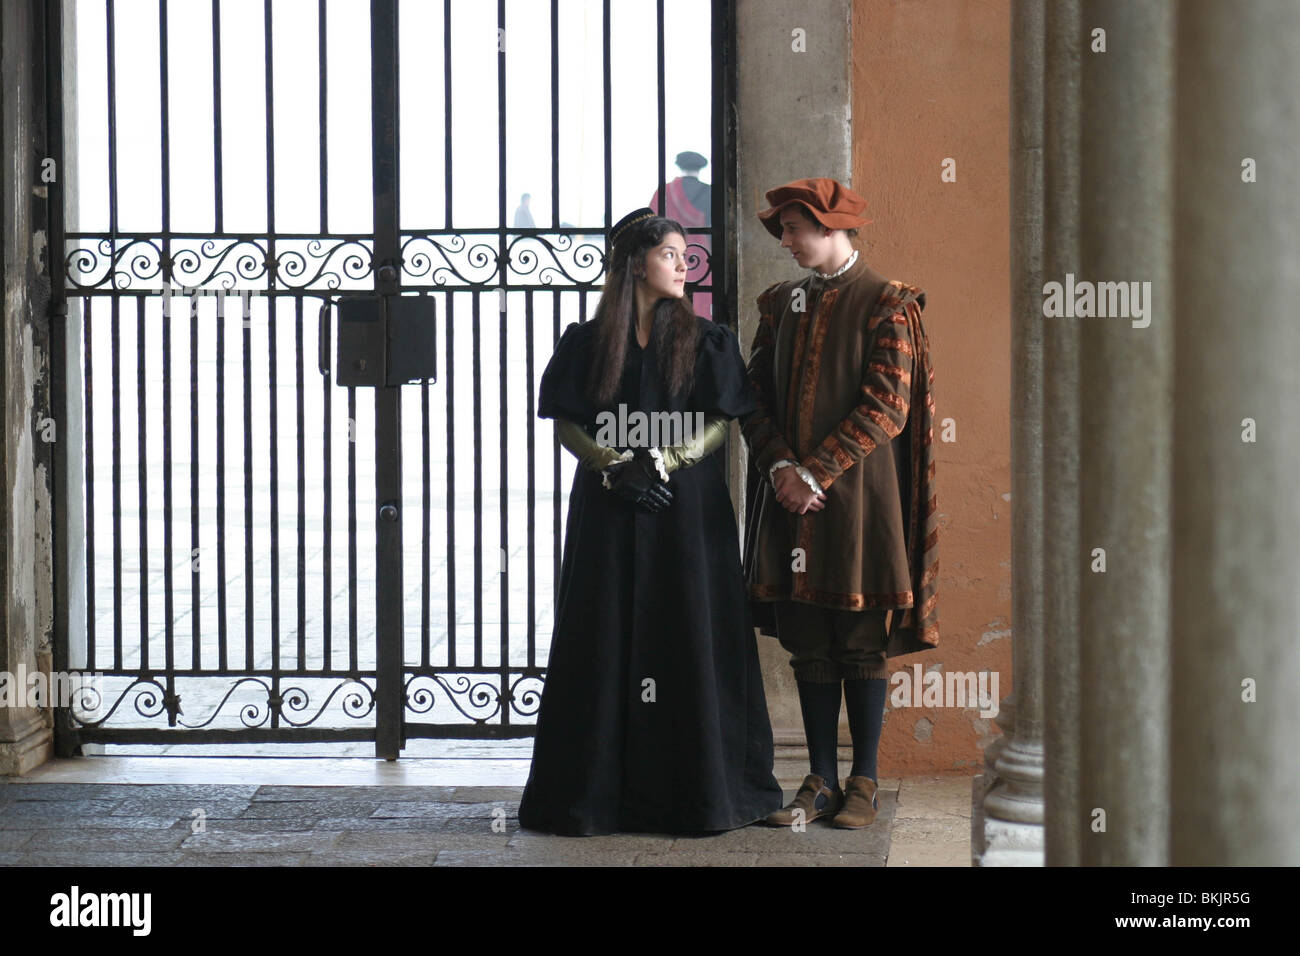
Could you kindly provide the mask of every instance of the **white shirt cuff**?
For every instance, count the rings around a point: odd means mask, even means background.
[[[787,459],[781,459],[773,464],[769,469],[769,481],[773,483],[775,471],[782,467],[789,466],[794,466],[800,478],[815,492],[819,494],[825,493],[823,488],[807,468],[797,462]]]

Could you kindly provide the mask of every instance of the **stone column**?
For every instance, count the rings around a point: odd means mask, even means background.
[[[1083,29],[1090,45],[1083,50],[1080,221],[1081,283],[1124,283],[1127,292],[1140,291],[1143,319],[1131,294],[1126,316],[1059,319],[1080,325],[1080,493],[1081,497],[1080,668],[1081,749],[1078,780],[1083,865],[1158,866],[1167,864],[1171,517],[1173,308],[1172,239],[1175,5],[1169,0],[1089,0],[1082,5]],[[1192,303],[1187,315],[1205,313],[1204,303]],[[1207,448],[1207,434],[1200,430],[1195,447]],[[1125,311],[1116,295],[1107,311]],[[1105,52],[1091,49],[1104,39]]]
[[[851,0],[813,0],[796,6],[782,0],[747,0],[736,7],[737,57],[737,286],[738,332],[743,357],[747,359],[758,317],[755,299],[769,284],[802,275],[755,215],[766,206],[765,191],[801,177],[827,176],[851,186],[852,140],[850,120]],[[801,713],[788,655],[773,638],[760,637],[758,647],[778,755],[807,760]],[[743,492],[749,451],[734,430],[732,446],[741,457],[733,460],[732,477]],[[842,719],[840,741],[849,742],[846,714]],[[743,532],[745,502],[740,501],[738,519]]]
[[[4,164],[0,197],[0,280],[3,286],[3,310],[0,316],[0,509],[0,671],[11,675],[10,692],[26,700],[25,676],[49,668],[51,564],[50,543],[50,450],[42,440],[40,421],[46,410],[49,378],[47,301],[49,276],[40,167],[44,146],[43,4],[35,0],[0,4],[0,119],[0,163]],[[24,706],[0,706],[0,775],[24,773],[50,758],[53,734],[47,712]]]
[[[978,866],[1043,864],[1042,646],[1043,642],[1042,557],[1042,435],[1043,431],[1042,348],[1043,102],[1044,0],[1016,0],[1012,8],[1011,236],[1013,369],[1011,394],[1012,536],[1013,693],[1002,705],[998,723],[1005,737],[985,752],[989,771],[975,782],[977,803],[982,790],[982,805],[973,816],[973,859]]]
[[[52,384],[51,416],[59,420],[54,465],[55,493],[63,496],[63,529],[56,529],[56,553],[62,553],[64,592],[54,595],[55,609],[53,666],[59,670],[83,670],[88,659],[87,574],[85,493],[86,489],[85,458],[86,437],[84,417],[85,397],[82,372],[85,325],[90,319],[90,298],[65,299],[66,315],[54,319],[63,322],[63,350],[59,354],[53,335],[51,341],[51,373],[61,361],[63,404],[53,400],[57,393]],[[58,180],[62,188],[62,204],[51,201],[50,217],[62,214],[65,231],[79,229],[77,82],[77,0],[60,0],[62,47],[61,91],[50,90],[51,97],[61,92],[63,103],[61,160],[58,164]],[[70,731],[72,724],[68,710],[52,714],[56,723],[56,757],[70,757],[81,753],[104,752],[104,744],[78,745]],[[56,232],[51,223],[50,260],[52,267],[55,256],[66,256],[66,250],[58,248],[64,231]],[[51,130],[49,140],[54,154],[55,131]],[[61,641],[66,653],[57,652]]]
[[[1080,557],[1078,483],[1079,453],[1079,416],[1078,393],[1079,329],[1077,322],[1043,319],[1043,557],[1041,585],[1043,594],[1044,768],[1045,862],[1049,865],[1078,866],[1082,832],[1078,804],[1079,760],[1079,664],[1078,593],[1083,566]],[[1048,278],[1080,272],[1078,243],[1080,59],[1087,39],[1081,28],[1079,0],[1059,0],[1048,5],[1046,16],[1044,87],[1044,273]]]
[[[1174,865],[1279,866],[1300,864],[1300,762],[1297,688],[1300,684],[1300,507],[1295,488],[1300,468],[1300,394],[1295,387],[1300,331],[1294,308],[1300,299],[1300,197],[1293,174],[1300,148],[1294,93],[1300,82],[1300,7],[1289,0],[1181,3],[1178,27],[1177,251],[1173,270],[1177,291],[1175,394],[1172,762],[1170,863]]]

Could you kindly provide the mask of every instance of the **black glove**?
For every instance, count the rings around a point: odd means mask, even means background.
[[[632,460],[613,464],[606,469],[610,474],[611,491],[642,510],[651,513],[657,513],[666,509],[671,503],[673,495],[669,486],[660,479],[653,459],[646,449],[637,449]]]

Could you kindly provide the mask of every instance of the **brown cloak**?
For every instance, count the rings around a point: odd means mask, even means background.
[[[926,294],[913,286],[883,279],[860,258],[842,275],[826,280],[815,275],[771,286],[758,297],[761,318],[752,344],[748,372],[759,408],[742,423],[751,458],[744,569],[755,622],[764,633],[775,634],[770,604],[782,600],[850,610],[893,608],[888,657],[937,647],[938,520],[933,441],[933,371],[921,316]],[[827,502],[823,511],[794,516],[778,504],[766,470],[782,457],[801,462],[826,490]]]

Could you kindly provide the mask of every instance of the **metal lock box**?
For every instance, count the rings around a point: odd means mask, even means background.
[[[342,297],[338,300],[337,347],[335,366],[335,383],[339,386],[393,386],[422,381],[436,381],[436,301],[432,296],[359,295]]]

